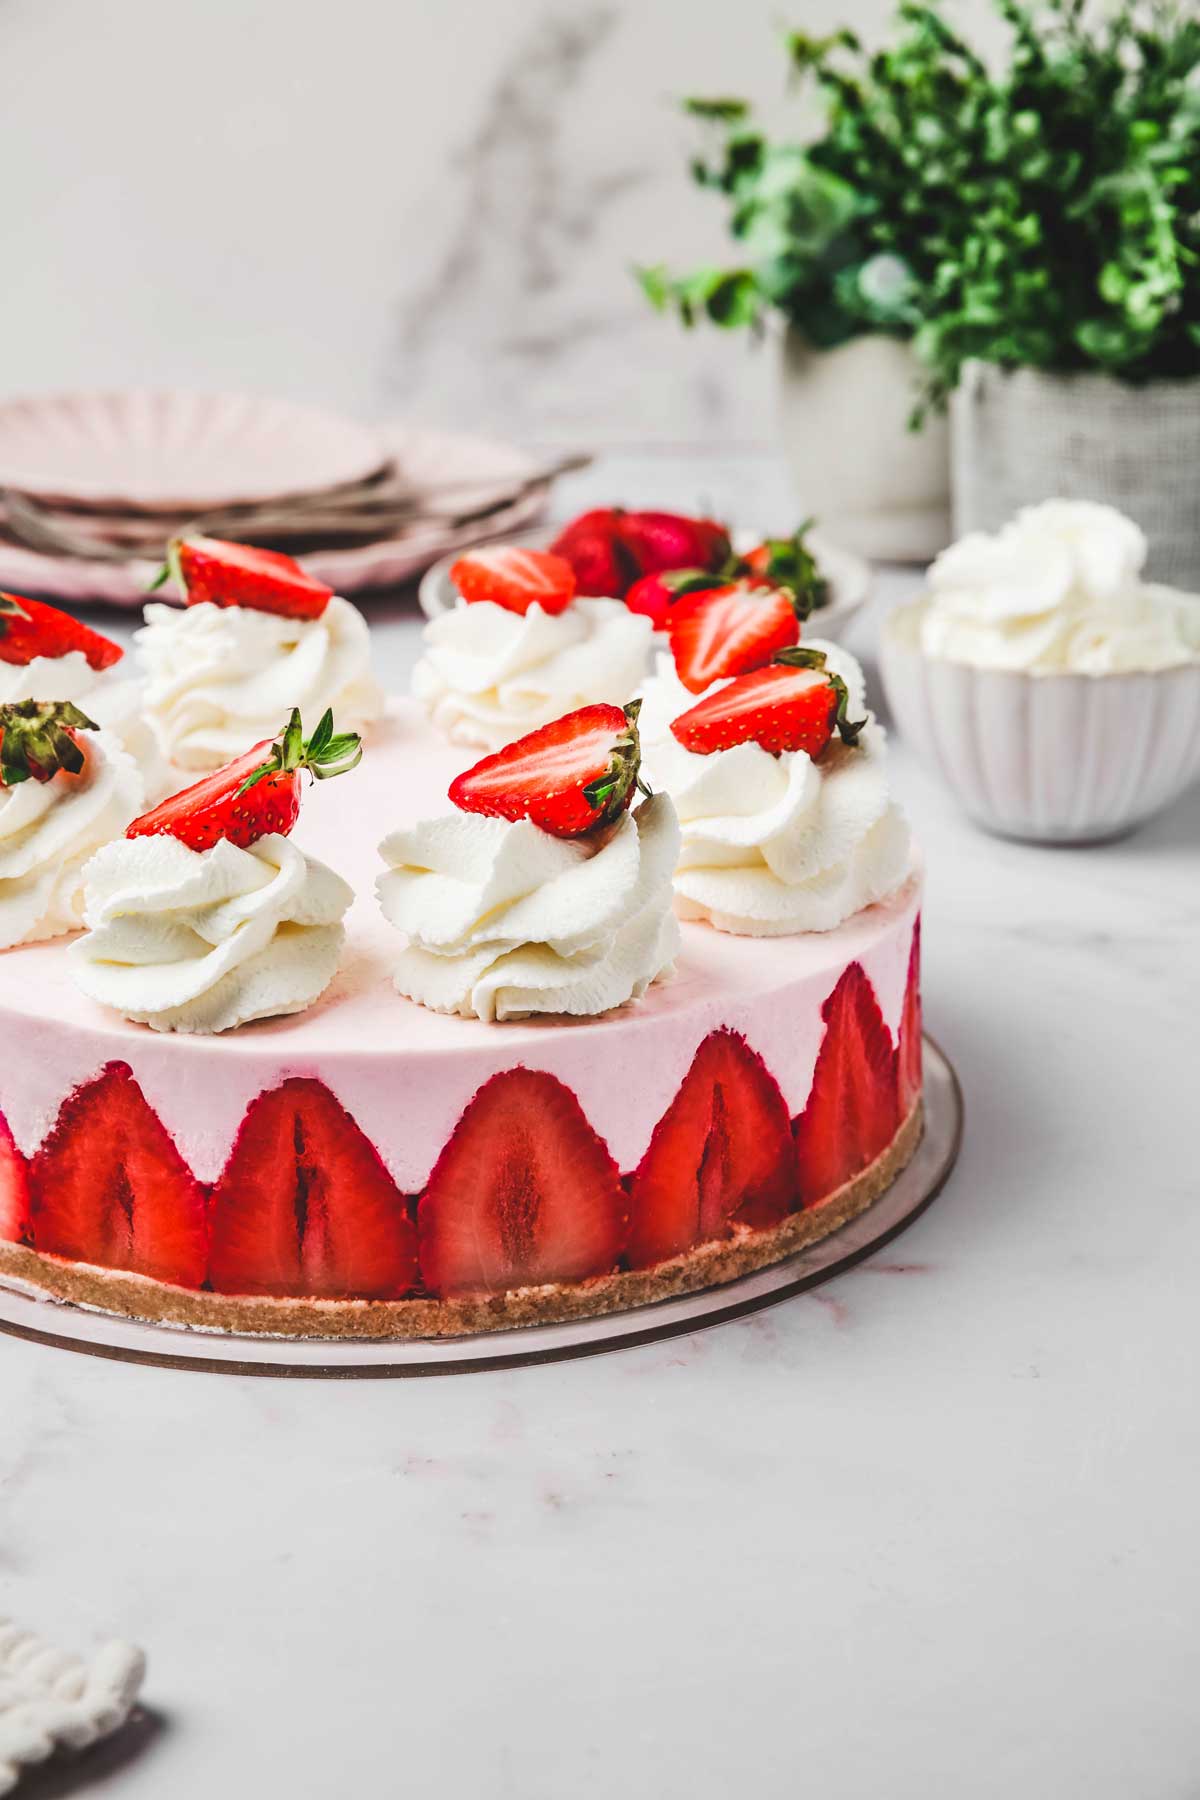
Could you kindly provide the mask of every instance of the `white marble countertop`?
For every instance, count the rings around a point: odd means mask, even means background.
[[[946,1194],[881,1260],[752,1319],[668,1344],[574,1364],[423,1382],[294,1382],[138,1369],[0,1338],[0,1610],[81,1649],[114,1630],[147,1646],[153,1729],[142,1750],[93,1785],[135,1800],[373,1792],[512,1800],[720,1800],[731,1793],[838,1800],[1012,1799],[1181,1800],[1200,1791],[1200,1570],[1194,1548],[1200,1497],[1200,1221],[1191,1130],[1196,1106],[1200,791],[1128,842],[1095,850],[1036,850],[987,839],[897,746],[894,777],[927,851],[925,1018],[958,1067],[968,1101],[965,1149]],[[606,498],[713,507],[780,526],[791,514],[781,473],[768,459],[621,457],[573,481],[560,506]],[[412,596],[374,607],[383,666],[398,681],[419,631]],[[76,1791],[57,1775],[29,1782],[30,1795]],[[912,578],[882,578],[874,614]],[[865,619],[849,640],[869,655],[875,620]]]

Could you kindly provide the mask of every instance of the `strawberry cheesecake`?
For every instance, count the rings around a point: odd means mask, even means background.
[[[802,613],[770,581],[692,623],[639,700],[613,692],[534,722],[475,762],[433,725],[424,699],[392,700],[375,723],[354,778],[327,786],[359,759],[354,724],[323,718],[307,739],[297,716],[164,805],[118,822],[81,868],[86,932],[71,944],[29,943],[0,958],[0,1027],[25,1048],[0,1071],[0,1278],[25,1290],[136,1317],[237,1333],[370,1338],[455,1335],[611,1312],[736,1279],[834,1231],[877,1199],[912,1155],[921,1133],[920,869],[883,777],[884,746],[853,661],[830,645],[798,643]],[[506,564],[490,599],[486,576],[463,610],[563,619],[578,599],[514,612]]]

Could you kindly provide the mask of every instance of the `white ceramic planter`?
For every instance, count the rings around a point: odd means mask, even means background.
[[[1200,662],[1162,672],[1092,676],[987,670],[924,654],[918,641],[922,601],[899,607],[885,621],[881,639],[881,669],[889,705],[898,730],[928,765],[938,771],[968,814],[991,831],[1023,840],[1059,844],[1098,842],[1126,834],[1172,803],[1200,776]]]
[[[1007,370],[977,361],[968,364],[951,402],[951,468],[955,536],[971,530],[995,531],[1021,507],[1053,498],[1080,499],[1111,504],[1135,520],[1150,541],[1148,578],[1195,593],[1200,587],[1200,379],[1131,386],[1101,374],[1055,375],[1032,369]]]
[[[784,334],[780,357],[781,429],[801,511],[815,517],[825,535],[870,558],[925,563],[946,545],[950,537],[948,424],[941,414],[931,414],[917,433],[907,428],[920,389],[917,366],[908,346],[885,336],[865,336],[830,351],[814,351],[795,330]]]

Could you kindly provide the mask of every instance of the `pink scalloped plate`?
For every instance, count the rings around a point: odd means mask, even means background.
[[[254,394],[210,394],[181,390],[131,390],[29,394],[0,402],[0,483],[38,499],[94,508],[174,513],[202,511],[229,504],[292,497],[367,479],[388,460],[377,428],[309,406]]]
[[[394,586],[413,579],[442,556],[482,539],[507,536],[530,525],[543,511],[549,487],[537,487],[501,507],[481,523],[455,527],[445,519],[421,517],[404,533],[367,545],[318,552],[300,559],[307,569],[345,595]],[[392,424],[374,427],[373,438],[418,493],[452,490],[452,504],[459,513],[485,508],[504,498],[537,471],[532,457],[515,447],[482,438]],[[0,588],[63,601],[103,602],[122,607],[140,606],[158,565],[150,561],[112,563],[46,555],[0,540]]]

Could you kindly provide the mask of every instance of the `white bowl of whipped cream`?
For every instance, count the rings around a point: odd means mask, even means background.
[[[922,598],[894,610],[883,627],[881,665],[889,703],[900,734],[942,775],[968,814],[991,831],[1022,840],[1064,844],[1102,841],[1126,834],[1172,803],[1200,776],[1200,598],[1143,581],[1147,542],[1137,526],[1114,509],[1089,502],[1054,500],[1026,509],[997,534],[971,533],[935,559]]]

